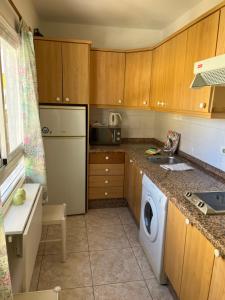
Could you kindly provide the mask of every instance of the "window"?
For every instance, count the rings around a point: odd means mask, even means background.
[[[22,105],[20,95],[20,93],[18,59],[18,47],[0,36],[0,199],[3,204],[5,203],[21,179],[24,178],[25,172],[23,154],[23,138],[22,115]]]

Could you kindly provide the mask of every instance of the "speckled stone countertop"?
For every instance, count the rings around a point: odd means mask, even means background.
[[[225,180],[203,169],[196,164],[182,157],[182,160],[195,168],[194,170],[188,171],[176,172],[168,171],[160,167],[160,165],[149,162],[144,153],[149,147],[154,145],[153,143],[149,144],[123,144],[119,146],[91,146],[90,152],[120,151],[128,153],[130,157],[157,186],[165,194],[169,200],[173,202],[186,217],[190,220],[191,224],[195,225],[209,241],[213,244],[215,248],[219,250],[221,255],[225,258],[225,215],[205,215],[199,211],[196,207],[187,200],[183,196],[186,191],[190,191],[194,192],[201,191],[225,191]]]

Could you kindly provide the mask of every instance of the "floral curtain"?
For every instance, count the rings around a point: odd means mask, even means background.
[[[26,177],[28,182],[32,182],[39,183],[46,186],[46,179],[45,164],[43,142],[41,134],[41,130],[39,116],[38,105],[37,84],[37,80],[35,58],[33,39],[32,33],[27,26],[22,21],[20,29],[21,37],[21,42],[19,58],[20,72],[20,79],[22,103],[24,135],[25,167],[26,165]]]

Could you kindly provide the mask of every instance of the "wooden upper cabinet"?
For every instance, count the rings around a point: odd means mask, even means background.
[[[220,20],[219,27],[218,40],[217,45],[217,49],[216,54],[218,55],[225,54],[225,7],[221,9]]]
[[[185,246],[186,233],[187,227],[185,223],[185,217],[173,203],[169,202],[167,221],[166,231],[165,254],[164,259],[165,271],[175,291],[178,296],[180,295],[180,291],[182,275],[183,263],[184,256]]]
[[[90,103],[100,105],[123,105],[124,82],[125,72],[125,53],[119,52],[102,51],[98,50],[91,50],[91,94]]]
[[[62,101],[62,58],[62,53],[61,42],[50,41],[34,40],[36,59],[38,84],[39,102],[42,103],[57,103]]]
[[[225,259],[218,257],[219,258],[215,258],[213,272],[210,289],[209,296],[208,300],[225,300],[225,286],[224,282],[225,276]]]
[[[213,268],[214,258],[214,248],[210,242],[192,225],[188,225],[187,228],[185,251],[183,267],[183,274],[182,279],[180,296],[180,300],[187,300],[194,299],[203,300],[207,300],[209,292],[211,277]]]
[[[141,51],[143,52],[126,53],[126,64],[125,79],[124,102],[124,106],[144,107],[149,107],[150,91],[151,70],[152,58],[152,51]]]
[[[63,70],[63,102],[67,103],[80,104],[89,104],[89,59],[90,47],[88,44],[66,43],[62,43]]]
[[[185,69],[183,81],[182,111],[206,112],[210,112],[211,87],[206,87],[199,89],[191,89],[190,86],[192,81],[194,77],[194,63],[200,60],[206,59],[215,56],[216,52],[217,35],[218,31],[219,17],[219,10],[211,15],[192,26],[187,30],[187,47],[185,65]]]

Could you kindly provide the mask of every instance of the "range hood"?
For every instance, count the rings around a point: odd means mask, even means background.
[[[199,88],[207,86],[225,86],[225,55],[220,55],[215,57],[200,61],[195,63],[194,67],[194,71],[195,77],[192,83],[191,84],[191,88]]]

